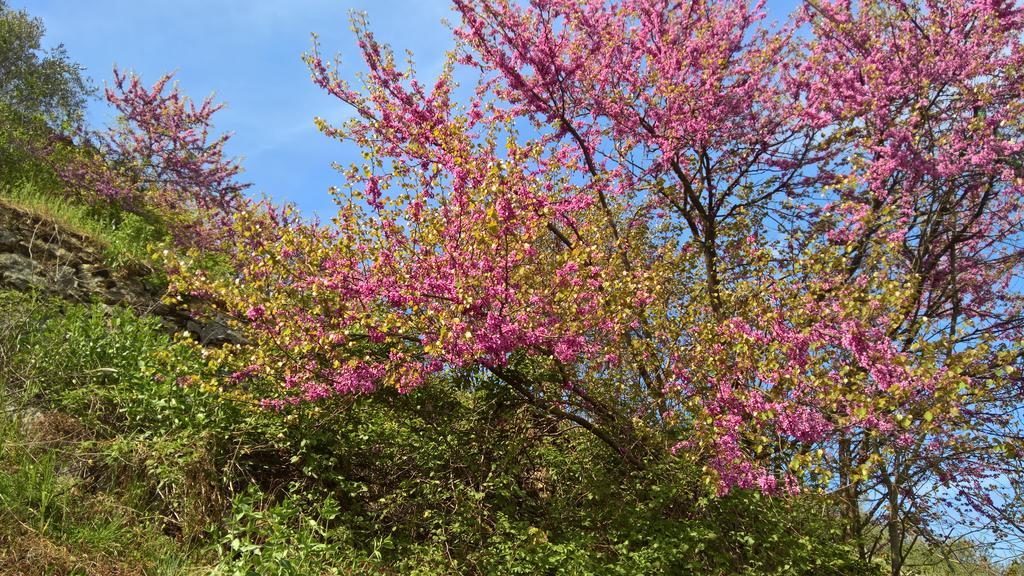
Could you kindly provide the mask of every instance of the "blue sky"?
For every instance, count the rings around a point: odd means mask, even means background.
[[[135,70],[148,83],[173,70],[184,92],[198,99],[212,93],[229,106],[214,118],[219,129],[234,133],[228,152],[243,159],[246,180],[254,183],[253,192],[266,193],[278,201],[294,201],[306,212],[328,217],[335,211],[326,189],[343,181],[330,162],[345,165],[359,159],[358,150],[320,135],[312,124],[315,115],[338,123],[348,112],[344,106],[314,87],[300,55],[311,47],[311,32],[319,33],[325,55],[341,52],[350,72],[360,61],[348,23],[349,10],[366,11],[377,38],[394,46],[398,54],[407,49],[413,51],[419,72],[428,77],[439,71],[446,50],[454,45],[443,18],[455,19],[446,0],[11,0],[8,5],[42,18],[47,28],[47,45],[64,44],[71,58],[83,65],[98,87],[111,77],[112,65]],[[96,124],[113,119],[109,108],[99,99],[91,107],[91,120]],[[785,17],[795,0],[773,0],[768,10],[774,18]]]
[[[216,101],[227,102],[227,108],[215,115],[216,128],[234,133],[228,152],[244,158],[245,179],[255,184],[252,190],[298,203],[305,213],[315,211],[328,218],[335,211],[326,188],[341,184],[341,176],[331,168],[331,161],[347,164],[359,158],[354,148],[322,136],[313,125],[314,115],[338,122],[348,113],[343,105],[314,86],[300,55],[311,47],[311,32],[318,32],[326,56],[341,51],[345,63],[360,64],[348,20],[349,10],[367,11],[376,36],[402,50],[413,50],[419,71],[429,75],[438,69],[453,41],[442,20],[451,17],[448,0],[87,0],[9,0],[9,6],[42,18],[47,29],[46,45],[64,44],[71,58],[81,64],[98,87],[111,78],[112,65],[137,71],[149,83],[166,72],[174,70],[183,92],[198,99],[215,92]],[[91,120],[96,123],[112,120],[112,112],[99,100],[91,105]]]

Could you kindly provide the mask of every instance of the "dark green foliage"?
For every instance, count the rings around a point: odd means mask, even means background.
[[[40,116],[53,126],[77,120],[81,113],[88,90],[78,65],[70,61],[62,45],[46,52],[42,47],[42,39],[46,31],[40,18],[32,17],[25,12],[12,10],[0,0],[0,100],[14,112],[26,116]]]
[[[58,182],[48,162],[59,161],[60,155],[73,153],[68,135],[81,119],[85,101],[92,91],[81,72],[81,67],[70,60],[62,46],[49,50],[42,49],[42,41],[45,31],[42,21],[23,12],[10,9],[5,2],[0,1],[0,182],[11,183],[22,179],[54,186]],[[49,152],[50,160],[42,162],[38,159],[43,151]]]
[[[852,563],[822,505],[813,498],[776,500],[754,494],[738,494],[722,500],[710,498],[693,471],[667,466],[633,474],[589,435],[550,420],[473,374],[403,395],[388,393],[281,412],[258,409],[225,389],[225,374],[211,373],[200,348],[167,335],[158,322],[121,309],[75,305],[6,292],[0,298],[0,346],[8,395],[71,417],[81,434],[68,453],[91,453],[90,465],[64,467],[74,483],[87,479],[92,489],[133,496],[124,500],[154,528],[177,539],[195,562],[229,574],[383,573],[417,574],[860,574],[872,571]],[[94,547],[113,555],[114,543],[100,539]]]

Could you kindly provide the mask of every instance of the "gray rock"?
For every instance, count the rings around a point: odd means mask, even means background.
[[[147,283],[147,270],[111,269],[104,260],[102,248],[89,238],[79,235],[35,214],[7,204],[0,198],[0,287],[22,291],[35,290],[67,300],[82,302],[99,301],[108,305],[128,305],[140,313],[159,316],[170,331],[187,331],[194,335],[205,345],[243,342],[241,335],[231,329],[225,320],[214,315],[211,319],[199,319],[192,311],[197,308],[206,308],[201,301],[178,307],[169,306],[161,302],[161,295]]]
[[[17,290],[26,291],[32,289],[46,289],[46,279],[40,265],[31,259],[19,254],[9,253],[0,253],[0,286],[6,286]]]

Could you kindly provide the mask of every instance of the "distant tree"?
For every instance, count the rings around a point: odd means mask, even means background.
[[[119,113],[117,124],[103,129],[82,129],[78,134],[79,154],[60,165],[59,174],[87,202],[112,203],[127,211],[158,214],[184,244],[205,242],[214,230],[223,230],[236,207],[245,201],[242,193],[249,185],[238,180],[242,170],[238,160],[225,156],[224,147],[231,134],[216,134],[211,119],[225,105],[213,102],[211,96],[198,103],[181,92],[168,73],[147,88],[135,73],[123,73],[115,68],[113,84],[104,91],[106,99]]]
[[[68,133],[81,119],[86,101],[91,91],[80,66],[69,59],[62,45],[46,50],[41,46],[45,31],[42,20],[22,11],[13,10],[0,0],[0,172],[8,178],[19,169],[24,172],[38,163],[31,150],[45,147],[47,140],[56,135]]]

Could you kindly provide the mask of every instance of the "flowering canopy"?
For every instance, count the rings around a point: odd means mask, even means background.
[[[244,200],[241,193],[249,186],[236,180],[242,169],[236,161],[225,157],[224,146],[230,136],[226,133],[213,138],[211,117],[225,105],[214,104],[211,96],[198,104],[180,92],[176,84],[168,87],[172,78],[170,74],[163,76],[150,88],[146,88],[136,74],[123,74],[115,68],[113,85],[105,90],[106,99],[120,114],[118,125],[101,132],[82,131],[84,149],[98,153],[74,159],[59,166],[62,177],[89,200],[112,202],[128,210],[156,210],[174,222],[174,231],[181,240],[201,241],[216,227],[222,227],[229,222],[228,217]]]
[[[882,513],[892,529],[902,517],[925,518],[936,505],[995,515],[1006,512],[985,495],[989,481],[1012,473],[1019,444],[1022,238],[1021,91],[1023,13],[1007,1],[809,0],[787,25],[769,25],[763,7],[738,0],[666,1],[457,0],[459,46],[434,84],[422,84],[356,17],[356,34],[367,68],[362,89],[351,88],[316,48],[306,57],[315,83],[358,112],[344,127],[317,121],[324,134],[353,141],[364,151],[365,163],[345,169],[346,190],[337,192],[338,214],[330,226],[302,220],[289,209],[250,206],[235,213],[227,245],[234,273],[220,278],[180,266],[175,289],[211,296],[252,338],[232,379],[264,391],[264,403],[280,407],[387,387],[408,391],[437,374],[470,371],[492,377],[539,410],[588,430],[635,468],[671,457],[700,465],[720,495],[737,488],[795,492],[808,484],[847,493],[852,515],[861,515],[860,499],[886,494]],[[474,98],[461,104],[455,96],[457,67],[480,73]],[[227,171],[187,175],[219,199]],[[126,104],[148,96],[131,87]]]

